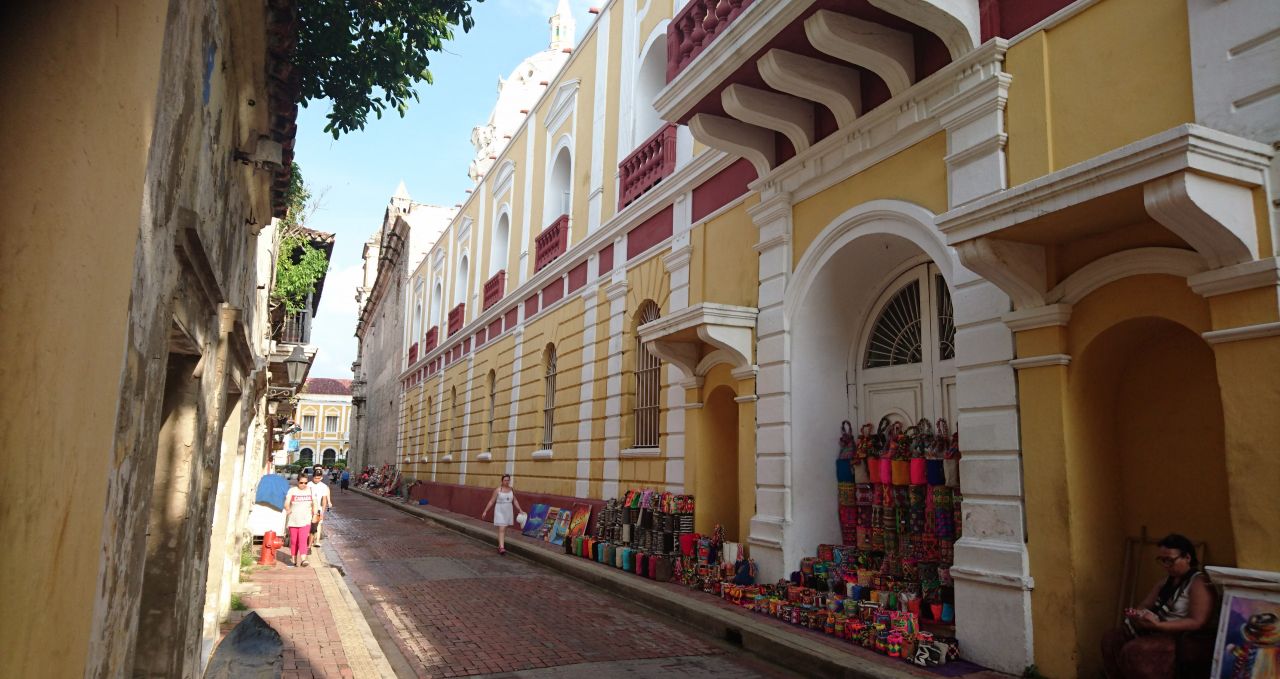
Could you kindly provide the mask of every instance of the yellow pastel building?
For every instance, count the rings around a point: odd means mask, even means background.
[[[301,429],[292,436],[297,442],[297,450],[290,454],[290,461],[301,461],[319,463],[329,466],[338,460],[346,460],[350,449],[350,435],[352,406],[351,399],[351,380],[330,378],[308,378],[299,391],[294,412],[294,422]]]
[[[359,410],[357,420],[395,421],[398,443],[359,451],[366,463],[395,463],[453,510],[476,514],[501,474],[512,474],[519,492],[551,498],[609,498],[639,486],[695,494],[698,531],[722,524],[729,539],[747,543],[766,580],[785,576],[821,544],[842,542],[835,466],[842,423],[945,421],[959,433],[959,534],[951,564],[956,634],[967,659],[1015,674],[1034,664],[1046,676],[1096,675],[1099,639],[1125,603],[1121,587],[1155,581],[1142,538],[1177,531],[1193,536],[1211,564],[1279,570],[1280,305],[1274,143],[1280,135],[1280,68],[1275,68],[1276,5],[1200,0],[998,0],[990,2],[758,0],[746,2],[609,1],[577,42],[562,3],[543,64],[559,53],[564,64],[514,116],[501,110],[475,133],[474,188],[422,260],[403,266],[403,301],[396,398]],[[408,228],[392,204],[382,250]],[[361,388],[384,379],[357,372]]]

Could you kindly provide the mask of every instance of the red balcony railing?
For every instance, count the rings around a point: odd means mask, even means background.
[[[483,310],[487,310],[500,301],[505,293],[505,282],[506,274],[505,270],[501,270],[485,282],[483,289]]]
[[[448,312],[448,332],[451,336],[458,331],[463,326],[465,318],[465,303],[460,303]]]
[[[565,252],[567,248],[568,233],[569,227],[567,214],[560,216],[535,237],[535,271],[539,271]]]
[[[438,346],[438,326],[434,326],[429,329],[423,342],[423,353],[425,354],[429,353]]]
[[[668,83],[691,62],[751,4],[752,0],[691,0],[672,21],[667,28],[667,42],[668,58],[666,78]]]
[[[411,366],[418,358],[419,352],[419,344],[416,342],[410,346],[408,353],[408,362]]]
[[[673,172],[676,164],[676,145],[677,129],[674,124],[667,124],[645,141],[619,165],[620,181],[619,210],[632,202]]]

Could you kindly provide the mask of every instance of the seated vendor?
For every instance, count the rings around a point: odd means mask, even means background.
[[[1171,534],[1157,542],[1158,554],[1156,559],[1166,571],[1168,577],[1155,585],[1137,608],[1125,609],[1123,625],[1105,634],[1102,641],[1102,653],[1107,676],[1112,679],[1157,678],[1174,677],[1178,664],[1179,642],[1187,635],[1204,629],[1209,625],[1214,605],[1214,596],[1200,565],[1192,542],[1181,534]]]

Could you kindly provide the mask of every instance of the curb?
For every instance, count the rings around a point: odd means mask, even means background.
[[[766,660],[803,675],[855,679],[918,679],[918,675],[906,672],[841,651],[802,635],[764,623],[753,616],[738,615],[692,598],[671,593],[652,581],[578,557],[532,547],[519,540],[507,541],[507,551],[558,571],[697,628],[712,636],[728,641]],[[496,546],[496,532],[369,493],[363,489],[351,488],[355,492],[410,514],[433,522],[445,528]]]

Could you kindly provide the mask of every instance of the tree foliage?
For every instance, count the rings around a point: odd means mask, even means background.
[[[429,67],[429,53],[441,51],[445,41],[453,39],[453,28],[459,24],[467,32],[474,26],[471,3],[483,0],[306,0],[299,3],[299,37],[294,63],[300,77],[302,103],[315,99],[330,99],[332,106],[325,129],[336,139],[340,134],[365,128],[370,111],[380,119],[384,110],[392,108],[403,117],[410,100],[420,100],[414,86],[420,81],[433,82]]]
[[[295,314],[303,310],[309,295],[313,294],[317,284],[327,272],[329,263],[325,252],[314,247],[303,230],[304,225],[312,195],[305,185],[298,163],[293,163],[289,191],[287,197],[288,208],[285,216],[278,224],[279,247],[276,265],[276,282],[271,297],[274,304],[283,306],[288,314]]]

